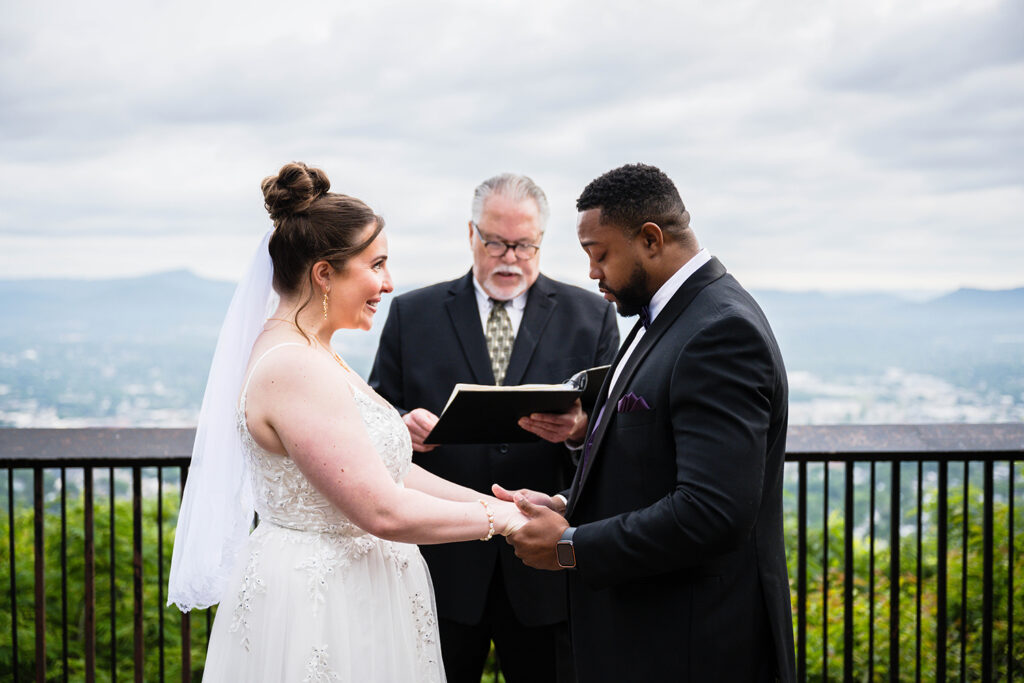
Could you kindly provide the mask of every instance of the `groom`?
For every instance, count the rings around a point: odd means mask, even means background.
[[[531,520],[508,539],[526,565],[549,570],[568,569],[570,588],[570,627],[579,682],[637,680],[712,681],[790,681],[794,679],[792,622],[782,523],[782,481],[787,423],[787,378],[778,346],[761,308],[717,260],[700,247],[689,225],[690,217],[672,181],[656,167],[638,164],[619,167],[590,182],[578,200],[578,239],[590,259],[590,276],[623,316],[642,316],[623,344],[599,398],[572,487],[554,498],[527,489],[511,494],[495,485],[496,494],[515,499]]]

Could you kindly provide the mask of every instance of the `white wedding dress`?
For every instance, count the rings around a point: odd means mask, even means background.
[[[241,555],[213,624],[203,682],[239,681],[375,683],[393,681],[407,683],[444,681],[431,580],[417,546],[383,540],[359,529],[310,484],[291,458],[270,453],[256,444],[247,428],[245,417],[246,382],[239,405],[238,424],[253,480],[253,490],[259,522]],[[359,387],[351,388],[370,439],[394,480],[401,483],[411,467],[411,440],[403,421],[394,408],[381,404]]]

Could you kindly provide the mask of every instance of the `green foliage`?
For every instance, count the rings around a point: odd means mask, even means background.
[[[134,673],[133,521],[131,500],[114,499],[113,566],[111,560],[110,499],[98,495],[94,502],[94,543],[95,664],[97,681],[130,680]],[[84,680],[86,663],[85,552],[84,497],[67,496],[66,557],[62,553],[60,506],[49,500],[44,517],[46,656],[47,680],[62,680],[64,672],[63,644],[65,624],[67,633],[67,675],[70,680]],[[160,680],[162,658],[164,679],[181,680],[182,654],[181,626],[183,615],[174,607],[164,607],[179,493],[176,488],[163,496],[163,559],[162,582],[158,570],[158,503],[154,496],[142,501],[142,613],[145,680]],[[35,609],[34,510],[26,505],[15,508],[14,526],[16,610],[11,610],[9,518],[0,523],[0,585],[4,586],[0,600],[0,680],[15,679],[12,616],[17,617],[17,680],[35,679]],[[195,611],[191,613],[191,668],[194,674],[201,674],[208,634],[206,613]],[[67,621],[63,618],[62,563],[67,573]],[[163,620],[162,655],[160,631],[161,616]]]

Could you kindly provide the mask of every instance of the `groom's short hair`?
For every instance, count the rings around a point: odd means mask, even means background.
[[[622,166],[607,172],[590,182],[575,203],[579,212],[599,208],[601,224],[613,223],[623,228],[628,236],[633,237],[645,222],[655,222],[662,230],[677,239],[683,238],[688,231],[690,216],[674,184],[666,174],[654,166],[639,163]]]

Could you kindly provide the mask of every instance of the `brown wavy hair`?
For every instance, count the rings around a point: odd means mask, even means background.
[[[343,269],[347,261],[367,248],[376,238],[384,227],[385,221],[362,201],[347,195],[330,192],[330,181],[323,171],[300,162],[293,162],[284,165],[276,175],[266,177],[261,183],[265,206],[273,222],[275,229],[269,241],[269,251],[273,265],[273,287],[280,295],[291,295],[301,291],[314,263],[325,260],[337,270]],[[374,223],[375,228],[368,238],[357,241],[364,229]],[[300,310],[312,300],[312,291]]]

